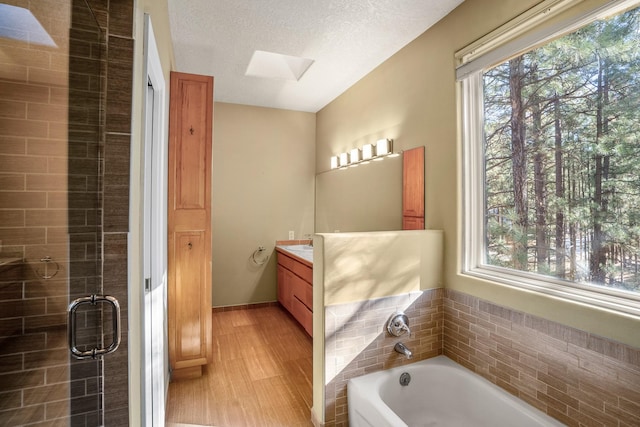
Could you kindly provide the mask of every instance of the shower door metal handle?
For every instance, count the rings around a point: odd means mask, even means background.
[[[68,307],[68,340],[69,348],[73,356],[79,359],[94,359],[114,352],[118,347],[121,340],[120,317],[120,307],[116,298],[104,295],[93,295],[79,298],[72,301]],[[109,346],[101,348],[95,348],[91,350],[83,351],[79,350],[77,346],[76,335],[77,330],[76,323],[76,312],[80,305],[89,304],[96,306],[99,303],[107,303],[111,305],[112,310],[113,340]]]

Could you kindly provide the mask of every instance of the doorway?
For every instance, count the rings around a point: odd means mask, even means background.
[[[145,14],[145,75],[147,79],[145,98],[144,153],[143,262],[144,288],[143,302],[143,325],[144,347],[142,381],[144,385],[143,402],[143,425],[154,426],[163,425],[165,416],[165,391],[168,383],[167,334],[167,187],[167,165],[168,147],[165,132],[165,83],[150,16]]]

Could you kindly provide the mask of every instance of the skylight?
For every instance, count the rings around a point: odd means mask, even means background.
[[[34,15],[27,9],[20,7],[4,4],[0,4],[0,38],[6,38],[25,42],[35,44],[53,47],[57,47],[56,44]]]
[[[285,55],[264,51],[256,50],[253,54],[246,71],[245,75],[250,76],[275,79],[298,81],[311,65],[314,61],[311,59]]]

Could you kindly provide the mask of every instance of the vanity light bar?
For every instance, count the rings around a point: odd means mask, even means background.
[[[349,155],[350,154],[345,152],[340,154],[340,159],[339,163],[341,167],[346,166],[350,163]]]
[[[339,160],[338,156],[332,156],[331,159],[331,169],[335,169],[339,167]]]
[[[368,160],[372,159],[375,155],[375,146],[371,144],[365,144],[362,149],[362,159],[364,160]]]
[[[360,162],[362,160],[361,155],[361,150],[357,148],[355,148],[351,150],[350,155],[350,163],[352,163],[352,164]]]
[[[393,139],[380,139],[374,144],[366,144],[361,148],[363,149],[355,148],[347,152],[341,153],[340,155],[331,157],[331,169],[341,168],[351,165],[355,165],[362,162],[366,162],[373,159],[374,160],[381,159],[386,156],[393,155]]]
[[[390,154],[391,152],[391,140],[387,139],[381,139],[377,141],[376,146],[376,153],[378,157],[379,157]]]

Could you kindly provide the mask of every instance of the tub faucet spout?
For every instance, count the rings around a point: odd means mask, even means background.
[[[412,353],[402,342],[398,342],[394,347],[394,350],[399,353],[407,357],[407,359],[411,359],[412,357]]]

